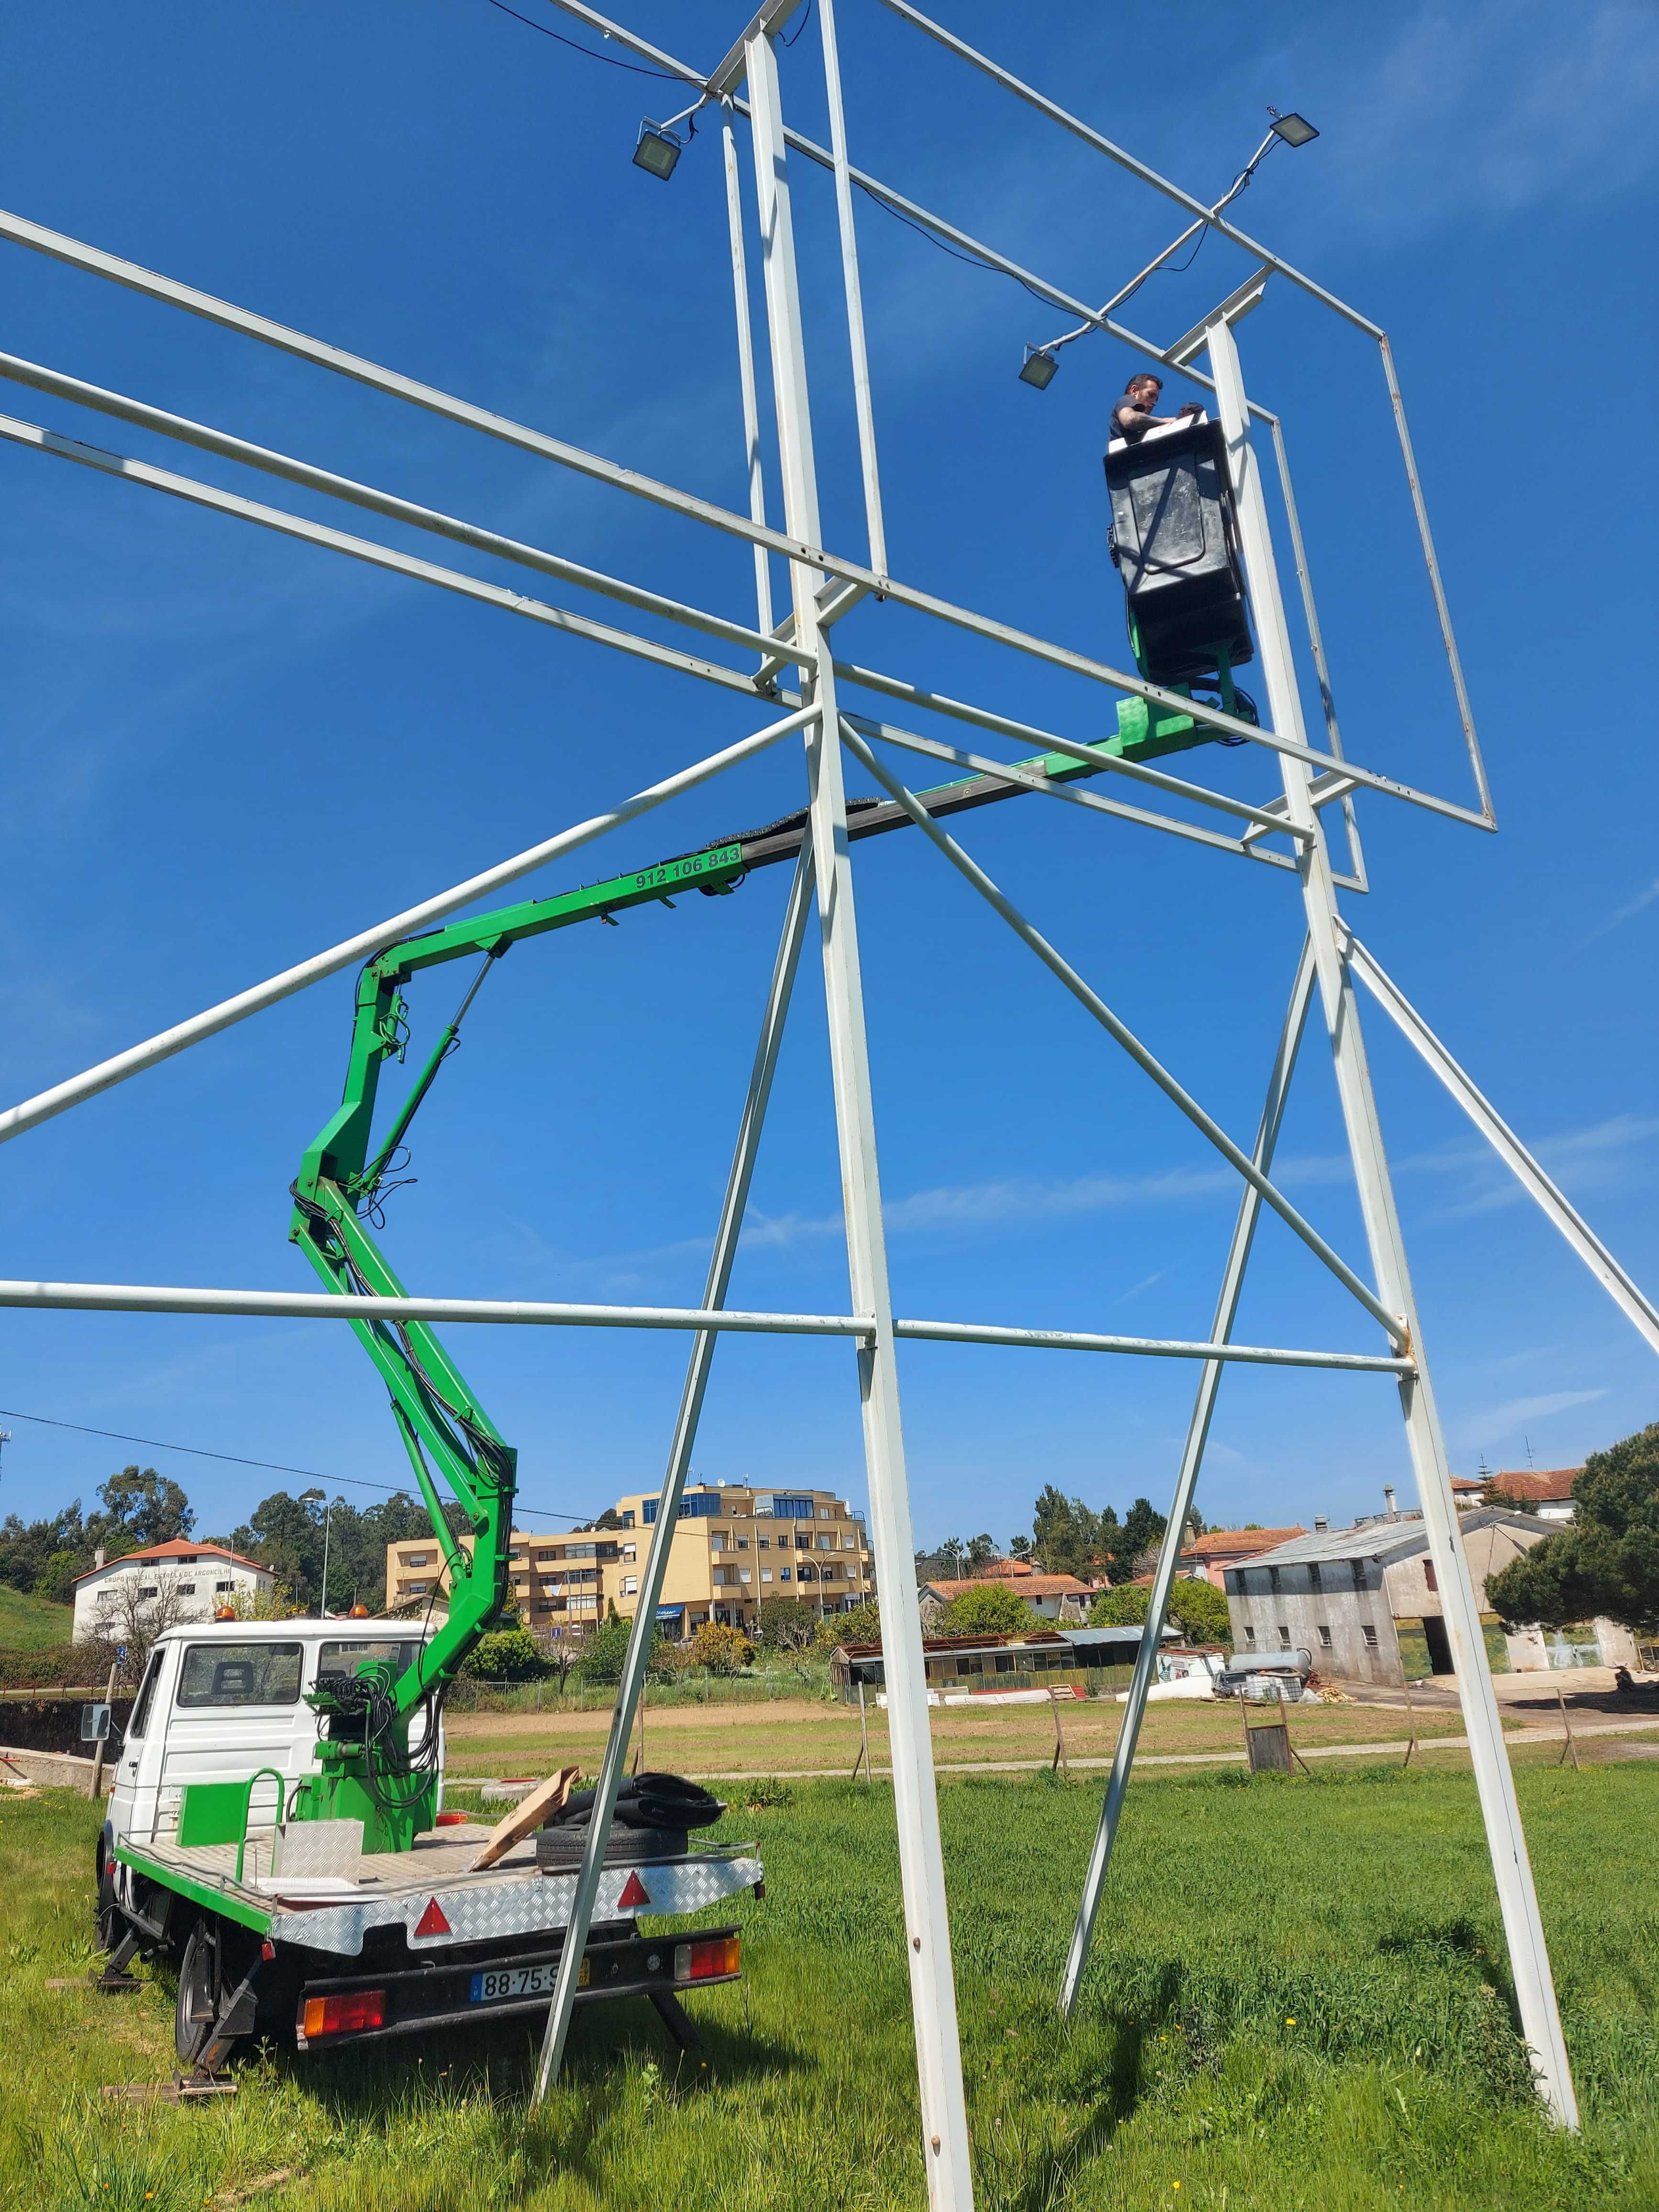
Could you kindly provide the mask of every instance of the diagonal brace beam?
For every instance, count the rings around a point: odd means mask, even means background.
[[[1659,1351],[1659,1310],[1616,1260],[1366,948],[1344,927],[1342,933],[1346,961],[1406,1037],[1584,1264],[1654,1350]]]
[[[1200,1379],[1150,1595],[1146,1617],[1063,1978],[1059,2009],[1068,2019],[1073,2013],[1114,1847],[1174,1580],[1222,1375],[1222,1361],[1207,1361]],[[1317,973],[1310,945],[1305,936],[1251,1158],[1264,1174],[1270,1169]],[[1247,1186],[1241,1198],[1211,1336],[1218,1348],[1229,1343],[1262,1200],[1255,1188]]]
[[[873,751],[843,719],[841,725],[844,744],[905,811],[913,822],[1155,1083],[1382,1328],[1401,1353],[1410,1352],[1408,1334],[1401,1318],[1389,1313],[1375,1294],[1231,1139],[1012,904],[979,866],[933,820],[910,792],[881,764]]]

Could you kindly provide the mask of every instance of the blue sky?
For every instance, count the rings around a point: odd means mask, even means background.
[[[1651,829],[1651,237],[1659,25],[1645,4],[1006,9],[954,0],[951,25],[1195,191],[1217,195],[1261,134],[1265,102],[1308,112],[1324,136],[1263,166],[1240,219],[1392,331],[1502,827],[1493,839],[1375,798],[1360,808],[1373,890],[1346,903],[1358,930],[1641,1280],[1659,1280],[1652,994],[1659,889]],[[9,446],[0,450],[9,775],[1,1001],[18,1098],[605,805],[755,725],[740,700]],[[701,134],[665,188],[629,163],[638,118],[681,105],[670,88],[585,58],[477,0],[232,10],[8,10],[15,102],[0,160],[9,207],[733,507],[744,495],[718,137]],[[896,1301],[900,1312],[1193,1337],[1206,1332],[1236,1196],[1231,1174],[933,854],[899,836],[860,851],[857,879]],[[773,870],[738,893],[524,947],[492,981],[416,1130],[416,1184],[393,1199],[384,1242],[412,1287],[463,1295],[691,1303],[700,1286],[786,885]],[[1133,362],[1102,338],[1074,348],[1042,398],[1015,380],[1021,352],[1066,319],[861,204],[860,239],[893,573],[1109,659],[1123,651],[1097,470],[1105,410]],[[339,1093],[351,996],[343,975],[15,1142],[0,1160],[7,1275],[309,1288],[286,1237],[288,1182]],[[13,246],[5,250],[9,348],[740,617],[753,612],[746,549]],[[1652,1358],[1377,1014],[1367,1031],[1454,1465],[1562,1465],[1655,1416]],[[1248,1142],[1300,933],[1287,877],[1033,799],[969,817],[964,842],[1237,1137]],[[1347,744],[1358,760],[1461,798],[1469,786],[1375,359],[1364,340],[1283,290],[1241,328],[1251,388],[1284,414]],[[328,1323],[0,1315],[6,1407],[377,1482],[404,1473],[385,1403],[349,1334]],[[1181,227],[1181,215],[865,0],[839,11],[854,159],[1081,295],[1103,298]],[[1021,1529],[1047,1480],[1100,1504],[1168,1493],[1196,1374],[1184,1364],[908,1347],[902,1372],[917,1535]],[[526,1499],[578,1514],[658,1480],[686,1350],[684,1339],[457,1329],[453,1350],[520,1454]],[[1234,1371],[1224,1385],[1200,1504],[1212,1521],[1348,1516],[1409,1479],[1393,1393],[1382,1379]],[[733,1298],[779,1308],[840,1310],[847,1294],[818,970],[805,966]],[[842,1344],[730,1340],[720,1351],[696,1464],[704,1475],[864,1487],[851,1356]],[[860,608],[840,635],[851,656],[1081,738],[1106,726],[1101,692],[889,606]],[[797,194],[826,538],[863,549],[830,185],[807,173]],[[0,1509],[46,1511],[136,1455],[184,1480],[210,1528],[230,1526],[279,1478],[15,1421]],[[766,820],[802,797],[793,743],[532,884],[548,891]],[[1278,1223],[1265,1227],[1238,1334],[1366,1349],[1376,1333]],[[1344,1253],[1364,1260],[1323,1041],[1312,1035],[1281,1148],[1285,1185]],[[324,502],[9,386],[0,409],[338,523]],[[1249,265],[1213,239],[1186,274],[1154,279],[1129,319],[1168,343]],[[637,27],[707,67],[742,25],[704,0],[637,0]],[[824,136],[816,27],[783,58],[787,112]],[[1185,764],[1230,791],[1276,790],[1267,757],[1205,750]],[[447,975],[416,990],[417,1039],[459,995]],[[522,573],[462,555],[453,564],[523,587]]]

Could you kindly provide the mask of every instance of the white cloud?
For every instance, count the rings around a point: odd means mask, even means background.
[[[1565,9],[1550,0],[1485,0],[1482,5],[1448,5],[1439,0],[1418,10],[1389,49],[1363,64],[1363,99],[1341,121],[1344,216],[1358,212],[1377,230],[1392,234],[1473,216],[1510,216],[1547,200],[1582,206],[1613,196],[1651,168],[1656,151],[1650,112],[1659,89],[1659,12],[1644,0],[1598,0]]]
[[[1512,1399],[1472,1414],[1455,1425],[1459,1439],[1474,1448],[1520,1432],[1528,1423],[1540,1421],[1575,1407],[1599,1401],[1610,1394],[1607,1388],[1561,1391]]]

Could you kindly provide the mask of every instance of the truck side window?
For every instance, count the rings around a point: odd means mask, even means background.
[[[319,1650],[317,1680],[319,1688],[328,1681],[354,1678],[360,1665],[368,1662],[383,1662],[391,1664],[396,1675],[404,1673],[412,1664],[419,1645],[412,1641],[364,1640],[323,1643]]]
[[[298,1643],[258,1643],[242,1644],[216,1643],[187,1647],[175,1704],[181,1711],[295,1704],[300,1697],[301,1645]]]
[[[152,1651],[125,1732],[128,1740],[136,1740],[143,1737],[145,1732],[157,1680],[165,1656],[163,1650],[159,1648]]]

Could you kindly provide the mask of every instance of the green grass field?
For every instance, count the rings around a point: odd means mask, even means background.
[[[1501,1942],[1471,1783],[1464,1773],[1372,1769],[1310,1781],[1190,1775],[1136,1785],[1085,2002],[1071,2032],[1055,2020],[1053,1997],[1097,1800],[1096,1785],[964,1778],[941,1789],[973,2140],[982,2212],[1648,2212],[1659,2199],[1658,1890],[1650,1847],[1659,1776],[1634,1762],[1585,1770],[1523,1767],[1518,1776],[1586,2122],[1576,2140],[1550,2132],[1534,2107],[1509,2011]],[[525,2112],[531,2035],[507,2022],[469,2039],[432,2035],[330,2061],[268,2052],[243,2066],[238,2097],[182,2109],[101,2102],[101,2084],[167,2079],[171,2063],[171,1979],[125,1999],[43,1986],[88,1966],[91,1807],[55,1794],[1,1803],[0,2206],[152,2212],[242,2203],[307,2212],[456,2212],[522,2206],[544,2212],[883,2211],[925,2204],[890,1794],[830,1781],[770,1792],[784,1802],[731,1810],[721,1833],[760,1839],[769,1894],[742,1905],[748,1979],[692,2002],[707,2038],[706,2063],[681,2062],[642,2005],[579,2014],[569,2076],[537,2120]]]
[[[70,1641],[74,1607],[63,1606],[0,1583],[0,1650],[35,1650]]]

